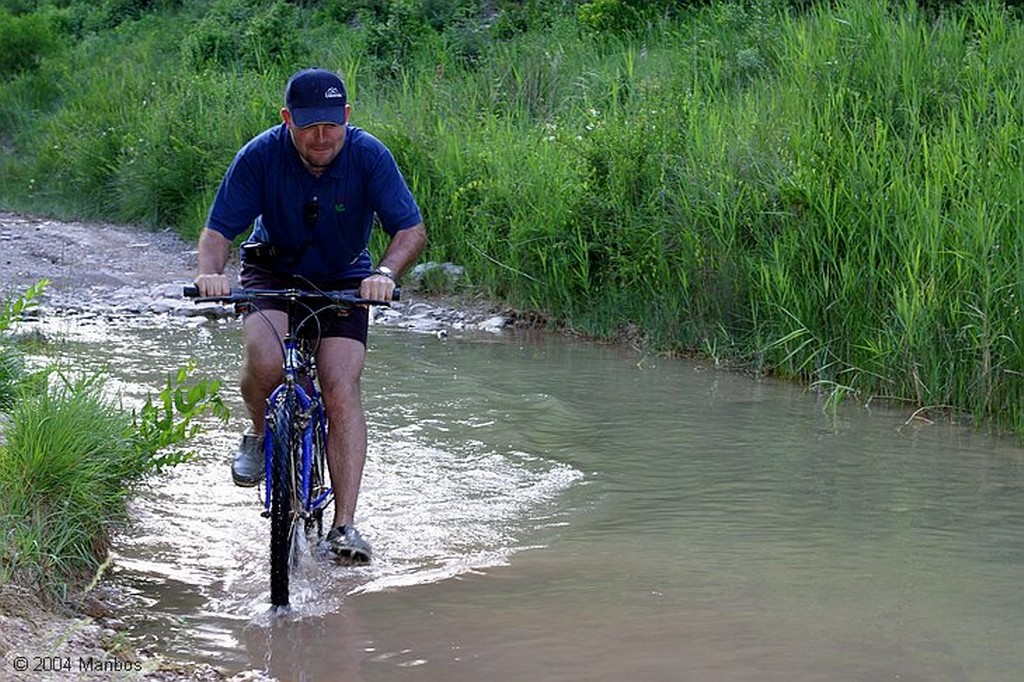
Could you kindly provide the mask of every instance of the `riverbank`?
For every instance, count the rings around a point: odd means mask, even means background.
[[[0,213],[0,297],[20,293],[43,278],[50,282],[33,314],[44,316],[78,315],[97,316],[159,315],[220,317],[234,313],[220,306],[197,306],[180,296],[182,285],[191,282],[196,262],[195,248],[170,231],[151,232],[129,226],[58,220],[24,214]],[[123,627],[104,592],[102,586],[71,597],[64,604],[45,604],[22,585],[0,584],[0,680],[61,680],[86,676],[91,680],[107,681],[135,679],[170,682],[205,682],[225,678],[210,666],[191,666],[163,661],[157,652],[137,651],[122,633]],[[440,335],[460,332],[499,333],[515,324],[515,315],[473,296],[441,298],[422,296],[407,288],[406,300],[376,314],[375,323],[403,327],[413,332]],[[232,677],[233,681],[257,679],[250,674]],[[237,263],[229,265],[229,276],[237,275]]]
[[[0,213],[0,246],[5,254],[0,259],[0,295],[21,292],[43,278],[50,282],[41,299],[41,314],[159,315],[223,317],[234,313],[221,306],[197,306],[181,296],[182,286],[191,282],[196,268],[196,249],[169,230],[157,232],[113,224],[58,220],[24,214]],[[419,332],[444,334],[453,331],[480,331],[496,333],[516,322],[515,313],[470,295],[439,297],[417,293],[414,280],[407,278],[411,284],[405,287],[405,300],[386,310],[379,308],[374,321]],[[237,280],[237,261],[228,263],[228,276]]]
[[[227,679],[210,666],[185,664],[165,660],[156,652],[138,650],[129,643],[122,633],[124,627],[99,593],[86,595],[61,605],[45,605],[27,589],[6,583],[0,586],[0,680],[32,682],[77,679],[117,682],[129,679],[151,682],[215,682]],[[250,678],[235,677],[235,682]]]

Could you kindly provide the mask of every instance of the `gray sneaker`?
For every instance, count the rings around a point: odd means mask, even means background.
[[[264,438],[247,432],[244,436],[234,457],[231,468],[233,481],[237,485],[243,487],[251,487],[256,485],[263,479],[265,458],[264,449]]]
[[[324,549],[334,555],[335,559],[341,563],[350,564],[366,564],[370,562],[372,553],[370,545],[363,539],[358,531],[352,525],[343,525],[334,528],[329,532],[322,542]]]

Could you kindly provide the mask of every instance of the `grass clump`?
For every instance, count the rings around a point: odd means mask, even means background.
[[[1019,431],[1024,423],[1020,361],[1020,224],[1024,182],[1019,146],[1024,96],[1021,53],[1008,47],[1024,37],[1024,27],[994,3],[976,4],[932,19],[911,3],[890,15],[886,3],[870,2],[819,8],[792,26],[783,47],[789,66],[768,107],[787,123],[778,139],[783,144],[784,172],[774,182],[779,208],[789,215],[782,230],[762,246],[751,298],[762,303],[767,362],[784,374],[816,380],[838,391],[887,396],[921,405],[952,406]]]
[[[41,586],[46,591],[56,591],[63,580],[82,581],[99,565],[95,558],[105,556],[109,535],[108,521],[117,520],[124,509],[125,484],[138,478],[140,471],[130,437],[131,417],[100,398],[97,376],[73,381],[58,376],[59,383],[48,390],[35,391],[21,397],[12,413],[5,446],[0,453],[0,512],[5,520],[6,552],[1,565],[17,583]]]
[[[0,512],[5,536],[0,555],[0,579],[33,587],[45,596],[63,599],[69,586],[81,586],[96,572],[106,558],[112,531],[125,520],[126,504],[135,489],[149,475],[189,459],[192,453],[173,448],[195,433],[194,417],[208,410],[226,417],[226,409],[219,401],[216,384],[197,383],[184,388],[180,384],[186,373],[170,378],[158,402],[148,401],[140,412],[128,411],[103,395],[104,375],[74,377],[53,367],[24,381],[11,412],[0,451]]]
[[[22,16],[14,15],[0,6],[0,79],[32,69],[48,56],[56,53],[60,47],[60,38],[51,23],[44,16],[32,14]]]
[[[128,410],[104,394],[105,378],[102,374],[76,375],[54,365],[26,375],[18,346],[8,342],[0,347],[0,541],[0,581],[29,587],[45,598],[63,600],[70,589],[82,587],[105,563],[113,530],[125,520],[127,499],[150,475],[190,459],[192,453],[178,447],[197,432],[196,418],[208,412],[225,419],[228,411],[219,398],[217,382],[189,381],[189,366],[170,376],[158,399],[149,398],[140,410]],[[42,288],[39,284],[24,295],[0,305],[0,331],[7,331]]]

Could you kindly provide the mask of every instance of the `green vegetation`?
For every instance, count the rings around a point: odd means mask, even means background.
[[[297,68],[319,63],[344,73],[354,106],[353,122],[374,132],[393,148],[425,212],[431,235],[429,260],[459,262],[479,289],[583,332],[609,337],[634,328],[654,351],[703,352],[762,371],[815,383],[834,396],[878,396],[965,411],[977,420],[1024,433],[1024,347],[1021,129],[1024,109],[1024,26],[1017,3],[980,1],[721,2],[389,0],[333,0],[323,3],[247,0],[136,3],[6,0],[8,23],[42,16],[47,28],[26,29],[0,83],[0,195],[7,206],[177,227],[196,235],[225,166],[243,141],[276,121],[284,81]]]
[[[217,383],[188,382],[189,367],[170,377],[156,402],[151,399],[138,411],[127,410],[103,395],[103,375],[77,376],[56,365],[26,374],[16,346],[7,342],[0,357],[16,360],[9,365],[18,371],[0,372],[3,419],[0,435],[0,584],[14,582],[37,589],[44,597],[64,599],[69,587],[81,587],[103,566],[112,530],[125,519],[126,503],[133,490],[151,474],[189,459],[192,453],[175,448],[197,431],[195,419],[207,411],[226,418],[226,407],[220,402]],[[41,291],[45,282],[2,306],[0,332],[6,332]]]
[[[25,371],[22,353],[8,333],[25,312],[35,307],[40,296],[48,284],[48,280],[42,280],[35,285],[29,288],[23,295],[7,299],[0,304],[0,413],[5,413],[14,405],[19,385]]]

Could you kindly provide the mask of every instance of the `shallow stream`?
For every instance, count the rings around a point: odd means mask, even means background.
[[[221,378],[236,417],[227,427],[215,426],[195,443],[199,458],[154,480],[132,505],[133,525],[117,542],[114,580],[127,594],[129,636],[173,657],[210,663],[227,674],[259,670],[282,680],[674,680],[928,680],[1012,681],[1024,671],[1024,453],[1015,444],[945,423],[907,422],[908,413],[883,406],[844,405],[833,415],[801,387],[729,373],[691,362],[641,357],[628,350],[545,336],[509,334],[439,337],[375,327],[363,387],[372,443],[356,523],[376,548],[377,560],[370,568],[348,569],[306,560],[292,618],[267,618],[267,523],[259,514],[258,492],[231,486],[227,459],[244,424],[234,379],[240,354],[238,324],[161,319],[145,323],[62,318],[48,323],[70,356],[89,367],[108,366],[116,389],[131,400],[158,391],[164,374],[195,358],[200,376]]]

